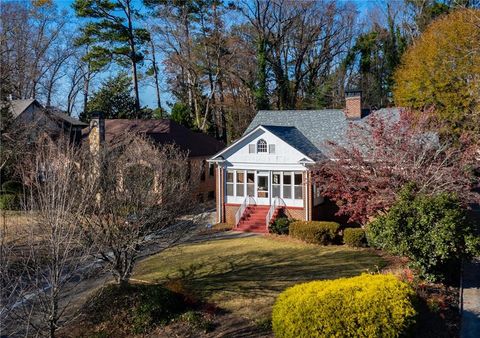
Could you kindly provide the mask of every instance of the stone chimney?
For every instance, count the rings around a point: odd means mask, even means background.
[[[88,137],[91,152],[98,152],[101,146],[105,140],[105,121],[102,112],[96,111],[92,113],[90,123],[90,131]]]
[[[345,97],[346,101],[345,112],[347,119],[361,119],[362,117],[362,94],[360,90],[349,90],[345,91]]]

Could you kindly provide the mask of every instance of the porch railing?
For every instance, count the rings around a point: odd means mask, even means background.
[[[268,230],[269,224],[271,220],[276,209],[281,206],[286,206],[286,205],[283,199],[279,197],[275,197],[275,198],[271,206],[270,207],[266,217],[266,227],[268,232]]]
[[[235,226],[239,226],[238,225],[247,207],[251,204],[256,205],[255,199],[253,197],[249,196],[247,196],[242,203],[240,207],[235,214]]]

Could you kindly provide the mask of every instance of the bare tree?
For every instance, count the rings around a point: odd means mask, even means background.
[[[188,199],[191,195],[193,187],[189,184],[187,154],[181,151],[174,145],[155,146],[145,137],[128,134],[116,142],[100,149],[98,156],[96,173],[99,177],[96,198],[91,199],[91,213],[83,219],[87,243],[95,257],[103,261],[106,267],[121,286],[128,282],[143,245],[153,236],[159,236],[164,246],[169,246],[179,241],[188,230],[183,223],[172,223],[172,221],[188,207]]]
[[[92,162],[88,159],[90,154],[76,148],[66,140],[58,140],[54,142],[45,137],[39,139],[35,146],[35,152],[30,156],[25,156],[18,167],[26,190],[23,200],[24,211],[29,217],[31,223],[25,229],[23,239],[14,246],[15,256],[16,276],[19,276],[20,286],[15,293],[16,301],[7,319],[12,328],[22,329],[25,335],[47,335],[55,338],[57,330],[71,318],[71,299],[66,297],[66,293],[73,290],[84,276],[91,265],[90,248],[82,244],[83,234],[79,221],[87,211],[87,201],[93,197],[95,180],[90,178],[88,167]]]

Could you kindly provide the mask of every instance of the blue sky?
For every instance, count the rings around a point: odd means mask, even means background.
[[[156,96],[155,91],[153,87],[149,85],[141,84],[140,88],[140,98],[142,106],[148,106],[154,108],[156,107]],[[364,14],[371,8],[379,6],[386,1],[374,0],[337,0],[340,2],[352,2],[356,4],[358,9],[362,15]],[[74,0],[53,0],[59,7],[59,8],[68,10],[72,15],[75,15],[71,6]],[[168,100],[171,102],[173,98],[171,96],[167,91],[167,86],[163,80],[161,85],[162,95],[162,104],[165,109],[165,104]],[[142,9],[143,5],[141,0],[134,0],[135,7]],[[105,76],[109,76],[106,73]],[[161,69],[163,67],[160,65]]]

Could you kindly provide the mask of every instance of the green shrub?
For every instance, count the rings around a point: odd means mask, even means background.
[[[186,310],[187,306],[182,295],[171,291],[160,285],[147,285],[132,284],[122,287],[115,285],[108,285],[97,292],[86,304],[83,312],[87,314],[87,321],[95,326],[102,327],[111,330],[131,334],[147,333],[156,326],[165,324],[178,316]]]
[[[2,184],[1,189],[3,192],[11,194],[18,194],[22,193],[23,189],[22,184],[18,182],[14,181],[7,181]]]
[[[367,225],[367,239],[370,245],[377,248],[384,249],[392,253],[410,258],[412,267],[418,270],[421,276],[430,280],[444,280],[457,277],[453,274],[458,271],[459,261],[463,258],[467,258],[474,254],[479,243],[475,238],[473,229],[464,210],[455,195],[447,193],[443,193],[433,196],[416,193],[414,186],[408,185],[399,194],[397,201],[390,209],[387,214],[381,216]]]
[[[404,335],[413,325],[416,312],[412,303],[414,292],[408,284],[400,281],[392,275],[371,275],[366,274],[351,278],[344,278],[333,280],[317,281],[296,285],[281,293],[274,304],[272,315],[272,326],[275,337],[279,338],[314,337],[398,337]]]
[[[361,228],[346,228],[344,231],[343,235],[343,239],[344,243],[345,244],[352,247],[364,247],[366,244],[366,237],[365,230]]]
[[[289,226],[292,221],[286,217],[279,217],[273,222],[269,225],[269,232],[272,233],[281,235],[288,234],[289,232]]]
[[[336,242],[340,226],[338,223],[334,222],[308,221],[297,221],[291,223],[289,227],[289,233],[291,237],[297,238],[304,241],[308,243],[320,244],[322,245],[333,244]]]
[[[16,195],[12,194],[4,194],[0,195],[0,210],[13,210],[17,209],[17,199]]]

